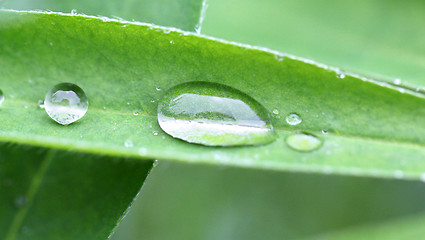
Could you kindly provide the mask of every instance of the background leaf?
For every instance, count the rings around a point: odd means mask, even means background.
[[[423,1],[417,0],[400,2],[395,0],[389,1],[382,0],[376,1],[356,0],[340,1],[335,0],[326,1],[303,0],[299,1],[281,0],[267,0],[263,1],[253,0],[215,0],[210,2],[202,33],[231,40],[270,48],[332,65],[351,71],[364,74],[392,82],[396,78],[402,79],[402,84],[425,88],[425,43],[424,13],[425,5]]]
[[[140,189],[152,165],[152,161],[134,161],[133,159],[115,158],[79,153],[2,144],[0,148],[1,157],[0,162],[0,239],[10,240],[15,239],[106,239],[129,204]]]
[[[193,31],[200,27],[200,17],[202,5],[202,0],[181,0],[177,1],[171,0],[123,0],[119,1],[109,0],[92,0],[88,1],[84,0],[4,0],[0,2],[0,7],[18,10],[31,10],[38,9],[69,13],[73,10],[90,15],[113,17],[119,17],[128,20],[134,20],[144,22],[153,23],[164,26],[176,27],[184,30]]]
[[[2,41],[0,63],[3,67],[0,83],[6,95],[0,114],[3,120],[0,136],[1,140],[44,146],[120,156],[137,156],[143,158],[205,163],[225,164],[249,167],[373,176],[418,178],[425,170],[424,156],[425,128],[422,122],[425,116],[424,96],[419,93],[367,81],[354,76],[343,77],[340,73],[311,64],[251,48],[229,44],[177,31],[151,26],[117,22],[106,22],[102,19],[52,14],[2,12],[3,19],[11,20],[11,24],[0,29],[0,37]],[[270,111],[280,112],[273,116],[272,122],[279,136],[275,142],[264,146],[231,148],[212,148],[187,143],[170,137],[159,129],[156,117],[157,101],[169,87],[193,80],[215,82],[228,85],[246,93],[261,103]],[[89,112],[80,122],[64,127],[52,122],[37,103],[49,88],[59,82],[73,82],[83,88],[90,100]],[[287,136],[299,130],[310,132],[324,141],[323,147],[313,152],[307,153],[293,150],[284,142]],[[287,125],[285,118],[291,112],[298,113],[304,122],[296,126]],[[134,147],[128,149],[124,144],[128,139],[134,143]],[[328,135],[320,133],[324,129],[328,129]]]
[[[369,233],[373,232],[377,239],[387,239],[386,236],[392,236],[388,239],[416,239],[407,237],[411,234],[423,232],[423,218],[415,218],[415,231],[409,231],[408,225],[399,223],[401,228],[395,228],[387,234],[381,227],[373,227],[388,224],[385,222],[397,222],[414,214],[425,213],[425,184],[419,182],[348,177],[253,170],[213,166],[187,165],[163,161],[151,173],[143,190],[143,197],[137,200],[129,213],[113,236],[116,240],[138,239],[141,235],[146,240],[161,239],[255,239],[300,239],[321,236],[323,232],[333,231],[351,226],[352,230],[323,235],[323,239],[329,239],[331,235],[335,239],[371,239]],[[356,230],[360,224],[363,230]]]

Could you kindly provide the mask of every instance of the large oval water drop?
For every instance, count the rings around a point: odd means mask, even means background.
[[[231,87],[219,84],[206,82],[191,82],[178,85],[170,89],[160,101],[158,107],[158,121],[161,128],[172,137],[181,139],[188,142],[212,146],[233,146],[267,144],[274,141],[276,137],[270,122],[268,111],[259,103],[251,97],[240,91]]]

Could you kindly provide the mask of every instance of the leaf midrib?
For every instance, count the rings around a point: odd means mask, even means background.
[[[328,133],[329,136],[335,136],[344,138],[349,139],[359,139],[365,141],[372,141],[380,143],[398,144],[417,148],[424,151],[423,144],[405,141],[392,141],[387,139],[367,137],[355,135],[351,135],[332,133]],[[127,112],[116,110],[110,110],[110,108],[102,109],[97,108],[89,107],[89,111],[97,112],[101,114],[108,113],[122,115],[127,115],[125,116],[131,115],[133,116],[132,112]],[[274,127],[274,129],[278,131],[297,132],[306,132],[306,129],[288,128]],[[34,106],[35,103],[22,100],[11,99],[7,101],[25,104]],[[150,112],[144,111],[143,112],[139,112],[138,116],[142,116],[150,118],[157,118],[157,116],[149,113]],[[313,130],[308,130],[307,132],[319,136],[323,133],[321,131]],[[16,138],[11,138],[11,140],[16,140]],[[4,142],[8,140],[2,139]],[[20,142],[24,144],[24,141]],[[37,146],[39,145],[34,144]]]

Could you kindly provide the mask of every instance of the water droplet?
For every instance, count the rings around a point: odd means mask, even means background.
[[[157,161],[156,159],[153,163],[153,167],[156,167],[159,163],[158,159]]]
[[[274,109],[273,112],[273,114],[278,115],[279,113],[280,112],[276,109]]]
[[[88,109],[88,100],[86,95],[82,89],[76,85],[71,83],[60,83],[62,84],[55,85],[46,95],[44,103],[45,109],[48,115],[55,121],[63,125],[67,125],[71,123],[76,121],[84,116]]]
[[[302,121],[301,117],[298,115],[294,113],[289,114],[286,118],[286,122],[291,125],[297,125],[301,123]]]
[[[24,105],[24,108],[27,109],[28,109],[28,105]]]
[[[2,104],[4,100],[4,98],[5,98],[2,90],[0,88],[0,104]]]
[[[343,73],[341,73],[337,75],[338,78],[343,79],[347,76]]]
[[[44,109],[45,108],[44,103],[44,101],[40,99],[39,101],[38,99],[38,104],[41,109]]]
[[[394,80],[394,84],[399,85],[401,84],[401,80],[397,78],[397,79]]]
[[[20,208],[26,205],[27,201],[25,196],[19,196],[15,199],[15,203],[14,201],[16,207],[19,208]]]
[[[161,91],[162,90],[158,85],[156,88],[156,91]]]
[[[48,43],[51,45],[49,46],[53,46],[53,42]]]
[[[134,146],[133,142],[130,140],[126,140],[124,144],[124,145],[126,148],[130,148]]]
[[[151,99],[150,101],[151,103],[155,103],[155,99]]]
[[[174,41],[172,40],[171,39],[170,44],[174,44]]]
[[[322,141],[320,139],[313,135],[300,132],[302,133],[297,133],[289,136],[286,138],[286,142],[292,149],[304,152],[309,152],[317,149],[322,145]]]
[[[71,15],[77,15],[78,13],[76,9],[72,9],[71,11]]]
[[[420,179],[422,182],[425,182],[425,172],[421,174]]]
[[[167,133],[172,136],[189,142],[212,146],[231,146],[265,144],[274,141],[276,137],[269,119],[269,115],[266,109],[259,103],[249,96],[231,87],[215,83],[201,82],[191,82],[172,87],[160,101],[158,108],[158,121],[161,128]]]
[[[133,111],[133,115],[136,116],[140,114],[141,112],[142,111],[138,109]]]
[[[394,177],[398,179],[402,179],[404,176],[404,172],[400,170],[396,170],[395,172],[394,170]]]
[[[323,129],[322,132],[322,134],[327,135],[328,133],[328,129]]]
[[[153,135],[156,136],[158,135],[158,132],[153,132]]]
[[[127,105],[131,105],[131,103],[129,102],[127,102]]]

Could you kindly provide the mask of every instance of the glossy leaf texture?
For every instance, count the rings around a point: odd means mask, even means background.
[[[0,150],[0,239],[10,240],[21,239],[105,239],[110,235],[118,220],[123,216],[128,206],[139,191],[152,165],[152,161],[134,161],[134,159],[118,158],[50,149],[46,149],[8,144],[1,144]]]
[[[122,0],[118,1],[114,0],[92,0],[88,1],[84,0],[4,0],[0,2],[0,7],[8,9],[23,10],[47,10],[66,13],[77,12],[91,15],[121,18],[131,21],[139,21],[157,24],[164,26],[174,27],[190,31],[194,31],[200,28],[200,22],[202,6],[203,1],[199,0],[181,0],[177,1],[173,0]]]
[[[208,14],[203,27],[203,33],[226,39],[270,48],[332,65],[351,71],[379,78],[393,83],[395,79],[400,79],[401,83],[414,89],[419,88],[425,92],[425,44],[425,30],[422,26],[425,21],[425,5],[423,1],[417,0],[400,2],[396,0],[360,1],[353,0],[343,1],[333,0],[324,2],[311,0],[292,1],[288,0],[267,0],[263,1],[251,0],[237,0],[233,1],[221,0],[209,1]]]
[[[195,35],[185,32],[149,25],[115,21],[83,16],[72,16],[50,13],[45,13],[2,11],[1,16],[2,21],[10,21],[7,25],[3,24],[0,30],[1,47],[0,63],[3,67],[0,82],[6,97],[0,112],[2,122],[0,140],[42,146],[105,154],[112,156],[132,156],[141,158],[229,165],[279,170],[308,171],[381,177],[418,179],[425,170],[425,128],[423,121],[425,114],[425,98],[421,93],[363,78],[343,74],[323,65],[317,65],[287,57],[281,54]],[[207,81],[227,85],[245,93],[256,100],[272,113],[272,122],[279,138],[271,144],[233,148],[214,148],[192,144],[173,138],[162,132],[157,123],[157,102],[171,86],[190,81]],[[42,98],[47,90],[59,82],[72,82],[84,89],[90,101],[88,113],[83,119],[67,127],[56,125],[38,106],[37,101]],[[320,148],[311,152],[299,152],[287,146],[286,137],[298,131],[303,131],[317,136],[323,143]],[[294,126],[286,123],[285,116],[296,112],[302,119],[302,123]],[[128,141],[133,142],[132,147],[125,146]],[[326,129],[327,134],[321,134]]]

